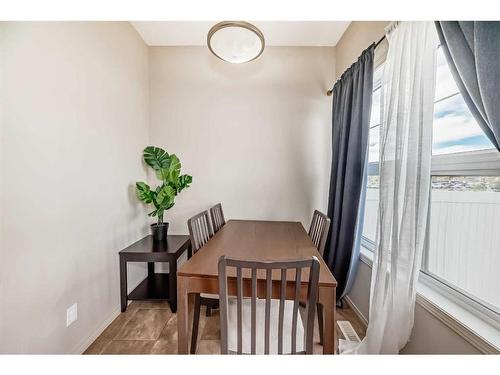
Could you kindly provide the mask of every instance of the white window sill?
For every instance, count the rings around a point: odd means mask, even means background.
[[[426,310],[483,353],[491,353],[496,354],[500,353],[500,330],[495,326],[484,320],[452,301],[435,288],[419,280],[417,287],[417,294],[416,303]],[[373,253],[364,247],[361,247],[360,260],[371,268],[373,261]]]

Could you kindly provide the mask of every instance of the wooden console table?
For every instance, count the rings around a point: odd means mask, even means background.
[[[166,241],[160,242],[154,241],[150,234],[119,252],[120,264],[120,281],[121,303],[121,311],[125,313],[127,306],[128,300],[168,300],[173,313],[177,311],[177,259],[187,250],[189,259],[192,255],[190,237],[186,235],[168,235]],[[127,294],[127,262],[148,262],[148,275],[131,293]],[[169,264],[169,274],[155,273],[154,268],[154,262],[164,262]]]

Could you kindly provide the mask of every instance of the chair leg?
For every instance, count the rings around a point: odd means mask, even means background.
[[[193,324],[192,331],[191,346],[190,353],[195,355],[196,351],[199,326],[200,314],[200,294],[196,294],[195,297],[195,302],[193,316]]]
[[[205,305],[206,307],[206,317],[208,317],[212,316],[212,310],[215,309],[219,309],[219,300],[206,299],[202,299],[202,305]]]
[[[318,303],[317,306],[318,325],[319,327],[320,345],[323,345],[324,331],[323,324],[324,326],[323,309],[323,305],[322,305]]]

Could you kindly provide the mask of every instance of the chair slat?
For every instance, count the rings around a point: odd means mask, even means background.
[[[201,226],[199,221],[197,219],[194,223],[195,230],[196,244],[197,244],[196,247],[198,249],[202,247],[202,241]]]
[[[237,267],[237,353],[242,355],[242,335],[243,337],[242,328],[242,269]]]
[[[292,323],[291,353],[296,355],[296,346],[297,324],[297,319],[299,303],[299,298],[301,283],[301,272],[302,268],[296,268],[295,287],[295,291],[293,307]]]
[[[305,341],[304,345],[306,354],[313,354],[313,336],[314,326],[315,310],[317,306],[320,263],[316,260],[316,261],[312,263],[310,270],[309,279],[308,295],[306,307],[307,312],[306,321],[304,340]]]
[[[253,267],[252,272],[252,288],[251,311],[251,354],[256,354],[256,310],[257,288],[257,269]]]
[[[208,230],[207,223],[204,217],[202,217],[200,221],[201,230],[202,244],[204,245],[206,242],[208,235]]]
[[[271,305],[272,285],[272,269],[267,269],[266,272],[266,294],[265,317],[265,346],[264,353],[269,355],[270,351],[270,309]]]
[[[286,288],[286,270],[284,267],[281,271],[281,275],[280,298],[279,308],[278,329],[278,354],[283,354],[283,330],[284,312],[284,308]]]
[[[323,220],[321,216],[319,215],[317,215],[316,227],[315,236],[315,244],[317,248],[319,246],[320,238],[322,234],[323,230]]]

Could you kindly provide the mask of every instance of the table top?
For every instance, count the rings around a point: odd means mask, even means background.
[[[124,249],[119,252],[121,254],[141,254],[164,253],[175,255],[179,252],[183,252],[186,248],[190,241],[190,237],[187,235],[168,235],[166,241],[154,241],[152,235],[148,235]]]
[[[320,261],[320,286],[337,286],[336,281],[300,222],[251,221],[247,220],[230,220],[201,248],[178,270],[178,276],[218,278],[218,260],[220,256],[224,255],[230,258],[250,260],[266,261],[296,260],[316,256]],[[309,277],[308,272],[302,272],[302,282],[307,282]],[[272,278],[277,280],[281,277],[279,272],[273,273]],[[228,268],[228,276],[231,276],[231,270]]]

